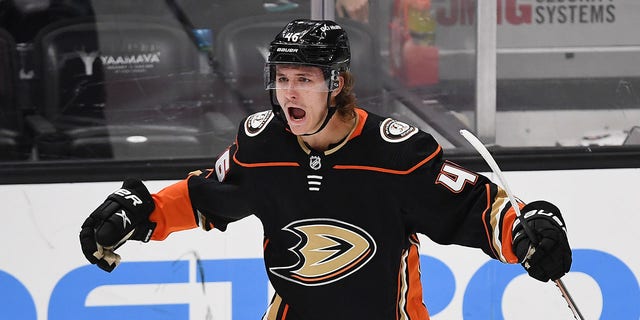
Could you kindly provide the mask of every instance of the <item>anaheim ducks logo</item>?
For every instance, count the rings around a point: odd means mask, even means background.
[[[355,272],[368,263],[375,254],[376,248],[374,240],[367,232],[356,226],[333,219],[310,219],[293,222],[282,229],[294,233],[300,238],[300,242],[290,250],[298,256],[298,262],[293,265],[285,267],[273,267],[268,270],[274,274],[286,280],[307,286],[319,286],[337,281]]]

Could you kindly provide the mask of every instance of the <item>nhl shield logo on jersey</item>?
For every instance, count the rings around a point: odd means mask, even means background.
[[[309,165],[311,169],[315,170],[319,170],[321,167],[321,157],[316,155],[312,155],[309,159]]]
[[[395,143],[405,141],[418,132],[417,128],[408,124],[389,118],[387,118],[381,123],[380,128],[380,133],[383,139],[388,142]]]
[[[365,231],[357,226],[333,219],[307,219],[294,222],[281,229],[293,233],[301,240],[289,250],[295,253],[298,262],[289,266],[268,268],[271,273],[286,280],[306,286],[320,286],[340,280],[354,273],[368,263],[376,253],[376,244],[372,237]]]
[[[256,136],[262,132],[266,127],[268,123],[272,120],[274,115],[271,110],[267,111],[264,111],[252,114],[246,120],[244,124],[245,133],[250,137]]]

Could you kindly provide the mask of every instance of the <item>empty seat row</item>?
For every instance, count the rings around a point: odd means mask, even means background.
[[[29,157],[30,151],[30,144],[24,126],[22,110],[18,108],[17,81],[18,76],[16,46],[14,39],[7,31],[0,29],[0,160],[23,160]]]
[[[30,58],[33,62],[33,70],[25,70],[16,57],[16,45],[7,32],[0,33],[0,160],[113,158],[122,159],[215,156],[232,140],[238,121],[248,114],[271,108],[263,84],[263,70],[268,42],[294,15],[273,15],[242,18],[226,26],[217,34],[213,68],[207,64],[209,52],[202,52],[192,31],[177,22],[137,16],[120,16],[71,19],[51,24],[39,31],[31,47]],[[379,77],[369,76],[379,68],[377,44],[368,29],[356,23],[342,22],[350,36],[353,58],[352,67],[357,77],[356,94],[361,98],[380,96],[382,83]],[[20,99],[18,92],[26,93],[27,99]],[[30,88],[21,88],[27,82]]]
[[[122,159],[139,158],[212,156],[222,147],[219,137],[221,130],[231,132],[233,128],[220,128],[221,121],[212,106],[215,79],[200,72],[202,56],[186,31],[179,25],[151,19],[113,17],[99,21],[83,18],[54,23],[40,30],[33,43],[32,50],[33,70],[18,70],[15,55],[3,54],[3,64],[11,67],[1,69],[2,77],[11,79],[3,82],[1,125],[3,129],[14,129],[16,136],[32,137],[31,154],[23,148],[10,153],[4,151],[0,157],[7,160],[24,159],[26,155],[40,159],[114,158]],[[20,105],[15,97],[3,93],[15,93],[15,83],[30,83],[28,90],[30,105]],[[15,51],[15,44],[7,40],[5,52]],[[6,142],[6,146],[17,146],[17,142]],[[9,155],[19,153],[19,157]]]

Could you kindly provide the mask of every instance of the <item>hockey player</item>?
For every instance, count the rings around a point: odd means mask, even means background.
[[[331,21],[295,20],[286,25],[271,43],[264,77],[273,105],[272,109],[248,116],[240,125],[235,142],[216,159],[214,168],[193,172],[185,179],[151,195],[140,180],[129,179],[86,219],[79,234],[83,253],[90,262],[109,272],[117,266],[120,257],[113,251],[127,240],[164,240],[172,232],[199,227],[224,231],[228,224],[250,215],[258,217],[264,228],[264,257],[267,274],[276,292],[263,319],[429,319],[422,297],[417,233],[424,234],[439,244],[457,244],[481,249],[491,257],[507,263],[521,263],[532,277],[542,281],[559,278],[570,270],[571,256],[563,219],[557,207],[545,201],[521,203],[521,211],[540,242],[535,248],[519,223],[503,189],[485,177],[444,159],[441,146],[428,134],[408,124],[368,112],[355,105],[352,76],[349,71],[350,53],[347,35],[341,26]]]

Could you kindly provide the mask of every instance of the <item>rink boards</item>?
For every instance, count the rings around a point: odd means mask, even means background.
[[[7,319],[220,319],[259,319],[272,294],[262,262],[262,228],[255,216],[233,224],[226,232],[194,230],[173,234],[164,242],[139,243],[132,242],[119,249],[124,262],[110,274],[86,263],[79,246],[78,233],[83,220],[109,193],[119,187],[119,182],[11,185],[0,185],[0,195],[6,227],[0,234],[1,249],[0,254],[0,319]],[[525,201],[545,199],[557,204],[564,214],[574,255],[573,269],[563,280],[586,319],[638,319],[640,315],[640,290],[638,284],[640,261],[637,246],[639,242],[640,206],[637,183],[640,179],[640,169],[505,172],[511,189]],[[571,319],[571,314],[559,292],[552,283],[541,283],[528,277],[519,265],[505,265],[490,259],[478,250],[455,246],[440,246],[421,236],[422,270],[425,301],[433,319]],[[147,181],[149,188],[153,193],[172,181]]]

